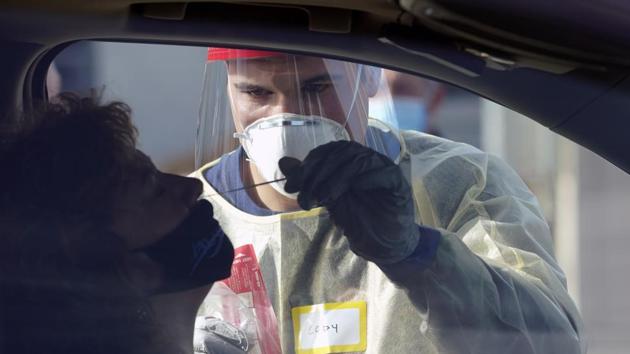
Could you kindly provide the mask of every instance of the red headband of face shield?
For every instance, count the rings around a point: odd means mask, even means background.
[[[285,55],[285,54],[278,52],[258,50],[244,49],[223,48],[215,47],[209,47],[208,50],[207,61],[218,61],[238,59],[243,59],[262,58],[280,56]]]

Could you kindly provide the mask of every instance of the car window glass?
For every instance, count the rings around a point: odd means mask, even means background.
[[[503,159],[515,170],[536,197],[550,229],[557,259],[566,276],[568,291],[580,310],[588,333],[591,353],[617,353],[625,351],[630,342],[625,333],[630,325],[630,308],[625,300],[628,292],[624,274],[629,262],[625,254],[630,246],[623,220],[630,202],[630,179],[626,174],[596,155],[517,113],[467,91],[447,84],[394,71],[384,70],[376,93],[369,100],[369,116],[401,129],[411,129],[470,145]],[[85,41],[73,44],[59,54],[49,72],[48,85],[51,100],[60,91],[73,91],[85,94],[96,92],[104,101],[121,100],[130,105],[139,134],[140,149],[150,156],[158,168],[168,172],[187,175],[196,169],[195,149],[203,103],[204,81],[206,73],[207,47]],[[247,94],[259,97],[266,94],[258,88],[247,88]],[[240,347],[240,329],[228,328],[239,333],[234,339]],[[392,113],[408,119],[392,120]],[[311,86],[309,90],[323,90],[323,86]]]

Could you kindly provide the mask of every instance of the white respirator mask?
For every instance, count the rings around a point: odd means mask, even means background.
[[[292,157],[303,161],[311,150],[319,146],[330,142],[342,140],[350,140],[349,134],[342,125],[330,119],[318,116],[307,116],[289,113],[282,113],[260,119],[246,127],[242,133],[234,133],[234,137],[238,138],[250,161],[254,163],[265,181],[273,181],[285,177],[279,169],[279,160],[283,157]],[[297,193],[287,193],[284,189],[286,180],[271,183],[272,187],[278,192],[291,199],[297,199]]]

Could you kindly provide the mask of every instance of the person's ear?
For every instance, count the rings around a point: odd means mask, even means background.
[[[379,88],[382,74],[382,68],[366,65],[364,65],[363,73],[365,80],[365,86],[368,96],[371,97],[375,96]]]

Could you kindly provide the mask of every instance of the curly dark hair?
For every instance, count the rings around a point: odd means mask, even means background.
[[[0,280],[2,353],[119,353],[168,352],[169,345],[160,338],[159,329],[151,322],[150,309],[144,298],[127,280],[121,266],[127,251],[124,241],[109,230],[114,204],[113,197],[124,185],[136,155],[136,131],[131,122],[129,106],[119,102],[102,105],[93,97],[84,98],[71,94],[62,94],[56,102],[48,104],[36,113],[23,116],[17,129],[5,130],[2,136],[0,187]]]
[[[88,212],[102,220],[108,217],[107,213],[111,210],[111,194],[124,179],[125,172],[135,155],[136,131],[130,121],[130,108],[124,103],[116,102],[100,106],[96,98],[84,98],[71,94],[62,94],[56,102],[48,104],[34,115],[25,115],[21,120],[19,129],[2,140],[11,141],[4,154],[3,166],[10,166],[0,178],[12,187],[2,201],[42,211],[47,210],[65,215]],[[8,196],[17,200],[7,200]]]

